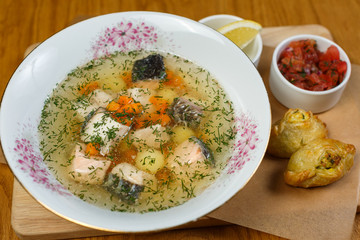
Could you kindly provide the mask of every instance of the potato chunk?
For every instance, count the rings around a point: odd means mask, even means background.
[[[173,132],[171,137],[172,139],[176,144],[177,145],[181,144],[183,142],[193,136],[195,136],[195,132],[190,128],[185,126],[177,126],[173,128]]]
[[[169,88],[163,88],[158,91],[157,95],[161,96],[162,98],[166,100],[171,104],[173,101],[178,95],[175,91]]]
[[[165,159],[163,154],[159,150],[153,149],[147,149],[138,153],[135,159],[135,166],[141,170],[149,172],[153,174],[154,174],[163,167],[165,163]]]
[[[102,86],[103,89],[109,89],[114,92],[120,92],[126,89],[126,85],[125,81],[121,78],[119,74],[115,74],[115,75],[106,76],[106,77],[100,79],[100,81],[99,81]]]

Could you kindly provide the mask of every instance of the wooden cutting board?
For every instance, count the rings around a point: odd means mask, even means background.
[[[56,239],[95,236],[115,234],[112,233],[96,230],[81,226],[66,220],[56,215],[42,206],[28,194],[16,179],[14,182],[12,210],[12,225],[14,230],[18,236],[24,239],[38,239],[51,238]],[[264,45],[270,47],[275,47],[284,37],[302,33],[314,34],[323,36],[331,39],[332,37],[328,29],[320,25],[307,25],[303,26],[298,26],[276,27],[264,28],[261,33]],[[212,218],[205,216],[197,221],[178,227],[179,228],[187,228],[207,226],[222,225],[228,224],[228,223]],[[266,68],[262,68],[258,71],[269,71],[270,65]],[[0,152],[0,162],[5,162],[3,155]]]

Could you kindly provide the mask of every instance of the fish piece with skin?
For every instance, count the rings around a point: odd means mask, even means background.
[[[98,109],[98,111],[90,117],[90,119],[86,122],[82,128],[81,135],[81,140],[84,142],[94,142],[100,144],[100,153],[104,156],[110,152],[110,148],[116,143],[120,141],[121,139],[127,135],[130,129],[130,126],[125,125],[118,122],[112,118],[110,114],[103,109]]]
[[[201,121],[203,115],[201,107],[195,104],[189,100],[181,97],[174,99],[170,107],[169,113],[177,124],[180,124],[194,129],[198,127]]]
[[[72,157],[71,164],[69,167],[69,177],[76,181],[84,184],[99,185],[103,183],[106,173],[112,162],[101,156],[87,156],[85,153],[86,145],[79,142],[75,147]]]
[[[156,187],[156,181],[157,183],[155,176],[151,174],[141,170],[137,169],[134,165],[127,163],[120,163],[113,168],[111,172],[113,174],[115,174],[121,178],[130,182],[138,185],[152,187]]]
[[[130,204],[134,204],[139,197],[144,191],[149,192],[153,191],[157,186],[157,181],[154,175],[138,169],[134,166],[128,163],[120,163],[113,168],[111,172],[108,176],[103,185],[103,187],[113,194],[120,198],[121,200]]]
[[[164,65],[163,58],[160,54],[152,54],[146,57],[135,61],[132,71],[132,82],[136,82],[140,80],[149,79],[161,79],[165,78],[166,74]]]
[[[206,175],[209,171],[215,164],[213,155],[210,149],[206,147],[206,145],[198,139],[193,137],[186,140],[175,148],[174,152],[168,157],[167,162],[167,167],[178,177],[186,181],[197,178],[197,176],[202,175],[202,176]]]

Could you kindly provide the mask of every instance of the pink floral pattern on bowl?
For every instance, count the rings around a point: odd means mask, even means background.
[[[232,158],[230,158],[227,164],[228,165],[227,170],[227,174],[232,174],[236,172],[241,170],[247,162],[251,161],[253,152],[256,148],[257,144],[259,140],[259,136],[257,132],[258,127],[255,121],[246,114],[243,113],[235,119],[237,126],[235,131],[239,134],[238,138],[239,138],[235,144],[234,149],[235,153]]]
[[[106,28],[104,32],[103,31],[95,42],[92,47],[93,53],[94,51],[93,58],[98,58],[104,55],[108,55],[115,51],[121,51],[125,52],[129,51],[145,49],[155,45],[159,39],[159,35],[167,41],[167,43],[172,43],[171,39],[168,39],[167,34],[159,32],[161,31],[154,26],[149,25],[142,21],[138,22],[139,23],[124,20],[117,24],[113,27]]]
[[[35,149],[36,149],[32,141],[25,138],[19,138],[15,139],[15,146],[13,150],[16,155],[17,162],[21,170],[25,173],[36,183],[43,185],[48,189],[52,190],[52,191],[64,196],[72,194],[66,190],[63,185],[62,185],[56,180],[54,178],[49,172],[46,166],[40,153],[36,152]],[[25,126],[23,129],[24,130],[28,129]]]

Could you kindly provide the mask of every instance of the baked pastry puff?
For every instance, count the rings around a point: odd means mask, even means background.
[[[282,119],[273,124],[271,131],[269,143],[267,151],[270,154],[276,157],[285,158],[290,158],[291,155],[301,147],[305,145],[315,139],[320,138],[327,138],[327,133],[326,124],[321,121],[318,117],[313,115],[311,111],[306,112],[305,110],[299,109],[289,109],[285,114]]]
[[[286,183],[292,186],[307,188],[327,185],[336,181],[343,177],[352,167],[356,150],[354,145],[350,144],[347,144],[337,140],[320,138],[313,141],[301,148],[292,155],[288,163],[287,169],[284,174],[284,179]]]

